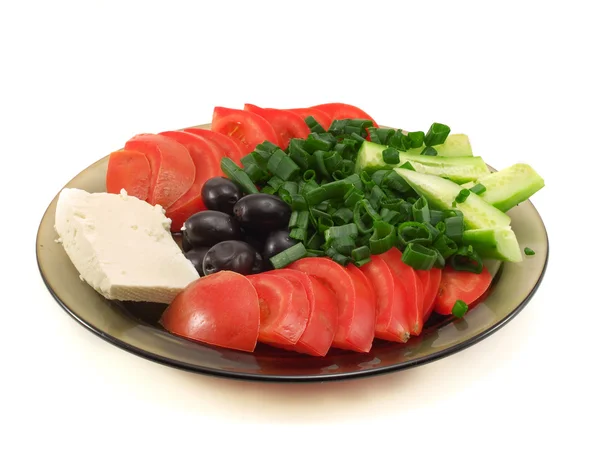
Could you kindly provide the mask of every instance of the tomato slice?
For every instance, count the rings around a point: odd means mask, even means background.
[[[243,149],[239,144],[239,143],[227,136],[207,129],[193,128],[187,128],[183,131],[192,134],[205,140],[217,151],[219,160],[223,157],[228,157],[239,165],[242,163],[240,161],[243,156]]]
[[[280,146],[283,150],[287,148],[291,139],[296,138],[306,139],[311,131],[301,116],[293,112],[279,109],[267,108],[263,108],[250,104],[245,104],[244,110],[255,113],[266,119],[272,125],[279,138]]]
[[[300,271],[285,268],[266,272],[265,275],[272,275],[284,278],[291,282],[295,289],[301,289],[306,295],[309,307],[308,319],[305,331],[295,345],[281,346],[286,349],[315,356],[325,356],[330,349],[337,326],[337,303],[333,293],[315,278]]]
[[[149,162],[147,158],[143,153],[132,151],[117,151],[110,154],[108,164],[106,179],[106,186],[107,192],[116,194],[120,193],[121,189],[125,189],[129,195],[136,197],[144,201],[148,198],[150,187],[151,170]]]
[[[329,115],[333,120],[352,119],[367,119],[372,121],[374,127],[378,127],[378,125],[372,117],[360,108],[352,105],[341,103],[325,103],[310,107],[313,109],[317,109]]]
[[[205,140],[198,136],[189,133],[178,131],[166,131],[159,134],[172,139],[184,146],[188,151],[195,166],[195,177],[191,188],[171,206],[166,211],[166,216],[172,220],[171,231],[176,232],[180,231],[186,219],[195,213],[206,209],[202,199],[201,191],[205,182],[209,179],[220,175],[220,161],[218,155],[218,151]]]
[[[302,288],[296,289],[289,280],[277,276],[262,274],[246,276],[255,288],[258,295],[260,306],[260,327],[258,341],[267,344],[271,343],[289,345],[295,345],[305,330],[308,321],[309,311],[309,305],[306,293]]]
[[[457,271],[447,265],[442,271],[441,279],[439,288],[435,302],[434,310],[438,313],[444,315],[448,315],[452,313],[452,309],[456,301],[460,299],[464,301],[468,306],[481,297],[488,289],[492,281],[492,276],[485,266],[480,274],[463,271]]]
[[[243,155],[250,153],[259,144],[268,141],[281,147],[281,143],[279,138],[272,125],[266,119],[255,113],[243,110],[220,107],[214,107],[211,129],[216,132],[230,137],[239,143],[243,150]]]
[[[287,109],[285,110],[298,114],[304,121],[307,117],[312,116],[326,131],[330,128],[332,121],[332,117],[324,111],[318,109],[310,108],[295,108],[291,109]]]
[[[151,171],[150,186],[147,202],[153,205],[159,204],[166,210],[189,190],[194,182],[195,172],[195,165],[187,149],[182,145],[168,137],[155,134],[138,134],[127,141],[124,148],[125,151],[135,151],[145,154],[148,159]]]
[[[251,352],[255,349],[259,333],[260,308],[257,294],[250,281],[240,274],[229,271],[220,271],[192,282],[182,292],[178,294],[162,315],[160,322],[167,331],[173,334],[193,340],[221,347]]]
[[[379,255],[387,264],[392,272],[397,276],[405,290],[406,311],[409,319],[409,332],[413,335],[420,335],[423,325],[423,303],[424,297],[423,286],[414,269],[406,264],[402,261],[402,254],[397,248],[393,248],[388,251]]]
[[[358,316],[357,310],[369,309],[358,304],[366,298],[358,298],[357,289],[350,274],[345,268],[329,259],[316,257],[307,257],[290,264],[287,268],[301,271],[316,278],[334,293],[337,301],[338,315],[337,329],[332,343],[332,347],[363,352],[368,352],[372,343],[371,332],[374,332],[374,320],[367,319],[366,329],[357,329],[364,326],[365,318]]]
[[[406,342],[410,335],[409,330],[409,321],[405,309],[405,293],[403,288],[398,281],[398,287],[390,269],[383,259],[376,255],[371,255],[371,262],[363,265],[360,269],[370,281],[374,291],[376,300],[375,336],[380,339],[398,342]]]
[[[365,342],[365,344],[355,345],[354,350],[362,352],[368,352],[371,348],[375,335],[376,300],[374,290],[372,284],[362,271],[353,264],[349,264],[346,268],[352,279],[356,290],[356,300],[355,315],[353,321],[354,325],[349,332],[349,341]]]
[[[437,296],[441,280],[442,274],[442,270],[438,268],[433,268],[428,272],[430,272],[428,284],[422,284],[427,286],[424,293],[423,316],[423,322],[426,323],[434,309],[435,304],[435,300]]]

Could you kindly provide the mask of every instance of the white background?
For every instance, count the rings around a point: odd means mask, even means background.
[[[254,447],[353,447],[502,447],[554,442],[574,447],[597,447],[598,373],[598,243],[599,83],[598,61],[600,34],[592,2],[329,2],[163,2],[69,2],[0,2],[0,178],[2,197],[2,286],[0,446],[10,448],[57,443],[64,447],[221,447],[226,443]],[[34,238],[44,209],[61,187],[83,168],[121,146],[130,136],[209,122],[214,105],[241,107],[245,101],[268,107],[298,107],[332,101],[348,102],[363,108],[381,124],[423,130],[436,120],[470,136],[475,152],[497,169],[519,161],[530,163],[546,179],[546,187],[532,199],[547,224],[552,254],[545,280],[530,304],[505,328],[468,350],[433,364],[400,373],[342,383],[307,385],[266,385],[224,380],[186,373],[148,362],[105,343],[69,318],[47,293],[35,265]]]

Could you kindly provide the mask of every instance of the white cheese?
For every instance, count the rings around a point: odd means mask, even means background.
[[[91,193],[78,189],[63,189],[59,195],[55,217],[55,228],[64,249],[83,280],[107,299],[127,301],[141,301],[170,303],[179,292],[199,277],[193,265],[184,255],[170,233],[170,221],[160,206],[154,206],[129,195],[122,189],[121,194]]]

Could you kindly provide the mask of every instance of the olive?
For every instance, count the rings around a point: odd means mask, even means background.
[[[225,213],[218,211],[205,210],[197,213],[188,218],[184,224],[183,228],[183,237],[187,239],[191,246],[195,248],[200,247],[210,247],[221,241],[230,240],[238,240],[241,236],[241,231],[238,223],[233,217]]]
[[[194,248],[193,247],[192,245],[184,234],[182,234],[182,248],[184,253],[186,253]]]
[[[257,270],[260,263],[257,263],[257,252],[252,246],[245,242],[236,240],[227,240],[216,244],[209,249],[206,254],[203,261],[203,271],[206,276],[219,271],[226,270],[233,271],[245,275],[252,274],[253,270]]]
[[[200,276],[204,276],[203,267],[203,260],[206,254],[209,249],[208,247],[200,247],[202,248],[197,248],[189,250],[184,254],[187,259],[190,260],[194,267],[197,271]]]
[[[268,232],[283,228],[288,224],[291,213],[291,209],[289,205],[277,196],[268,194],[257,193],[247,195],[241,198],[235,205],[233,209],[233,213],[243,228],[253,231],[264,232]]]
[[[201,194],[204,203],[207,208],[211,210],[220,211],[231,215],[235,204],[242,197],[242,193],[238,185],[226,178],[222,177],[215,177],[206,181],[202,188]]]
[[[270,269],[265,262],[262,255],[261,256],[260,252],[255,252],[255,260],[251,270],[251,274],[257,274]]]
[[[262,252],[265,259],[269,259],[275,255],[293,246],[298,242],[293,239],[289,236],[289,231],[285,230],[278,230],[272,232],[267,238]]]

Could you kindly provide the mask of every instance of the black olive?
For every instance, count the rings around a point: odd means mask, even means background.
[[[231,215],[235,204],[242,197],[242,193],[238,185],[226,178],[222,177],[215,177],[206,181],[202,188],[201,194],[205,206],[209,209],[223,212]]]
[[[182,234],[182,248],[184,253],[186,253],[191,250],[193,249],[193,247],[191,243],[190,243],[185,235],[186,234]]]
[[[268,266],[265,262],[262,255],[258,252],[255,252],[255,260],[251,270],[251,274],[257,274],[270,269],[271,267]]]
[[[257,268],[257,252],[252,246],[245,242],[234,240],[228,240],[216,244],[209,249],[206,254],[203,261],[203,271],[206,276],[219,271],[226,270],[233,271],[245,275],[252,274]]]
[[[196,248],[188,251],[184,254],[187,259],[191,261],[200,276],[204,276],[203,267],[203,260],[206,254],[209,249],[208,247],[202,247],[200,248]]]
[[[218,211],[205,210],[197,213],[188,218],[184,224],[183,237],[186,238],[192,247],[210,247],[219,242],[227,240],[238,240],[241,236],[241,231],[239,225],[235,219],[225,213]]]
[[[281,199],[274,195],[257,193],[247,195],[241,198],[235,205],[233,209],[233,213],[244,229],[264,233],[283,228],[288,224],[291,213],[291,209],[289,205]]]
[[[293,239],[289,236],[289,231],[285,230],[278,230],[272,232],[267,238],[262,252],[265,259],[268,260],[275,255],[293,246],[298,243],[298,242]]]

